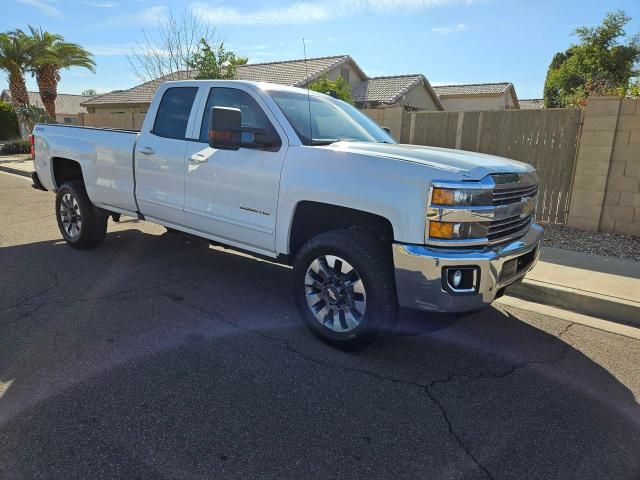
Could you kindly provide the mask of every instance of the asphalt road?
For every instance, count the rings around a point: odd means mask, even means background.
[[[341,353],[318,342],[300,323],[290,295],[290,269],[212,248],[206,243],[137,220],[111,224],[105,243],[91,251],[74,251],[62,242],[55,223],[52,194],[34,191],[26,180],[0,172],[0,479],[245,478],[598,479],[640,479],[640,340],[509,307],[493,307],[472,315],[453,317],[404,316],[397,334],[355,354]]]

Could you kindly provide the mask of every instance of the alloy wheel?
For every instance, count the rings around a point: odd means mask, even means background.
[[[325,327],[335,332],[343,333],[351,331],[359,326],[365,314],[366,308],[366,291],[360,275],[350,263],[340,257],[332,255],[324,255],[313,260],[306,271],[305,280],[305,293],[308,306],[315,318]]]
[[[63,228],[68,236],[73,239],[78,237],[80,233],[82,225],[82,219],[78,202],[70,193],[65,193],[62,197],[60,203],[60,215]]]

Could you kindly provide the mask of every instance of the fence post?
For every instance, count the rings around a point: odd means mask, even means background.
[[[462,133],[463,124],[465,113],[465,112],[459,112],[458,114],[457,123],[455,149],[461,149]]]
[[[415,128],[415,122],[417,113],[415,112],[411,112],[410,115],[410,119],[409,140],[408,144],[413,144],[414,140]]]
[[[483,113],[484,112],[480,111],[478,119],[477,133],[476,138],[476,142],[475,151],[479,153],[479,151],[482,129]]]
[[[622,97],[591,97],[584,112],[583,123],[580,136],[567,225],[585,230],[597,231],[601,229],[605,231],[612,231],[614,227],[601,222],[610,170],[616,130],[619,116]]]

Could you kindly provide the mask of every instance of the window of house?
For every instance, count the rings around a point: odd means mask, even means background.
[[[184,139],[190,114],[197,91],[197,87],[175,87],[165,90],[157,112],[152,133],[159,136],[178,139]]]

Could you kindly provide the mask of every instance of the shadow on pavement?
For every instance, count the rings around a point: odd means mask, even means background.
[[[134,229],[110,233],[101,248],[78,252],[59,242],[42,242],[0,249],[0,279],[4,292],[0,300],[0,478],[419,478],[637,478],[640,471],[640,409],[631,391],[613,375],[571,345],[583,327],[534,315],[522,316],[492,308],[466,316],[434,316],[404,313],[398,333],[357,354],[345,354],[321,344],[302,326],[290,296],[290,268],[213,249],[206,242],[178,234],[150,235]]]

